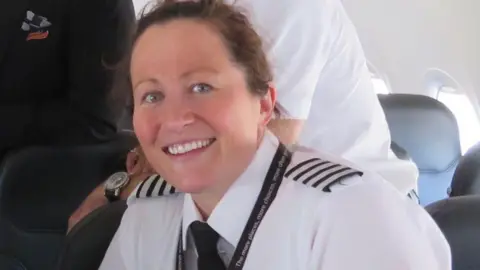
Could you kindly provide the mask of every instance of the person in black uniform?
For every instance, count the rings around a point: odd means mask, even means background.
[[[109,95],[114,79],[114,66],[125,52],[127,37],[135,20],[133,5],[131,0],[90,0],[38,1],[16,0],[1,2],[0,8],[0,159],[8,151],[31,145],[56,145],[94,143],[108,139],[116,130],[116,122],[114,114],[109,105]]]

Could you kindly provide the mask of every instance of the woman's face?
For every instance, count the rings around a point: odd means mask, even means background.
[[[265,97],[254,96],[248,89],[244,72],[241,67],[233,62],[220,34],[208,24],[193,20],[179,19],[164,24],[152,26],[141,35],[134,48],[131,63],[131,77],[133,86],[134,106],[134,129],[147,158],[154,169],[172,184],[184,192],[195,193],[213,191],[225,188],[242,173],[253,157],[262,137],[266,125],[271,117],[275,100],[275,90],[271,88]]]

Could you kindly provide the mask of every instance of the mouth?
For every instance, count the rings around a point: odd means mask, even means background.
[[[163,150],[167,155],[176,156],[184,155],[195,151],[203,150],[207,148],[213,144],[216,140],[215,138],[209,138],[211,139],[207,139],[195,140],[183,143],[168,145],[170,146],[163,147]]]

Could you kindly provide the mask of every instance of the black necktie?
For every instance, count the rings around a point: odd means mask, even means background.
[[[198,270],[225,270],[226,268],[218,253],[217,248],[217,243],[220,237],[218,233],[206,223],[198,221],[194,221],[190,226],[191,232],[194,239],[195,245],[198,255],[197,266],[198,264]]]

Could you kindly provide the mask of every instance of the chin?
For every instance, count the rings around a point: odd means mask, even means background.
[[[180,181],[176,181],[176,185],[174,185],[177,189],[185,193],[193,193],[193,194],[205,192],[203,191],[210,189],[213,185],[214,184],[209,181],[203,181],[197,178],[193,177],[191,178],[184,178]]]

